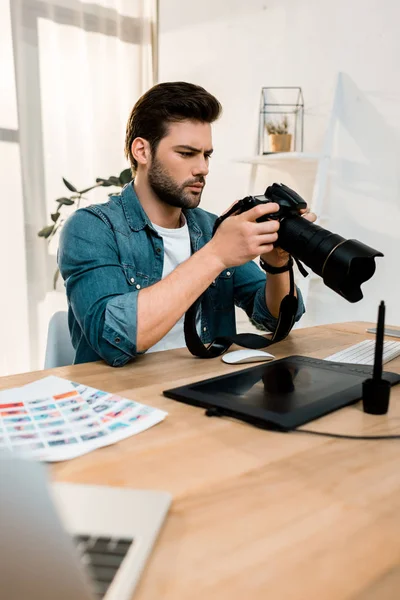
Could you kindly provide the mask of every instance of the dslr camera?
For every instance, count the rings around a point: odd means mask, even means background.
[[[280,220],[280,227],[278,233],[278,239],[275,245],[280,247],[292,255],[294,259],[307,265],[314,273],[323,278],[324,284],[353,304],[362,299],[361,284],[371,278],[375,271],[375,257],[383,257],[382,253],[354,239],[347,240],[342,237],[308,221],[301,216],[300,211],[307,207],[307,203],[294,191],[285,185],[275,183],[266,189],[265,194],[261,196],[249,196],[240,200],[226,213],[215,222],[213,234],[224,219],[233,214],[240,214],[260,204],[275,202],[279,205],[279,210],[275,213],[260,217],[257,221],[264,221],[272,219]]]

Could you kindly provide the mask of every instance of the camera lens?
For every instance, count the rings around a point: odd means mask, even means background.
[[[361,284],[371,278],[375,271],[375,257],[384,255],[382,253],[356,240],[348,240],[321,227],[313,224],[299,216],[281,219],[279,232],[278,245],[304,263],[318,275],[323,278],[324,284],[351,302],[358,302],[362,297]]]

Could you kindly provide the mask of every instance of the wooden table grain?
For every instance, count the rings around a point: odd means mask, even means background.
[[[140,401],[167,411],[169,415],[164,422],[143,433],[76,459],[50,466],[53,478],[58,481],[168,490],[174,495],[171,509],[135,595],[135,600],[233,600],[244,598],[255,600],[386,600],[400,598],[400,442],[335,439],[297,433],[268,432],[227,418],[206,418],[202,409],[175,402],[162,396],[164,389],[244,368],[249,365],[227,365],[218,358],[210,360],[194,359],[185,348],[146,355],[118,370],[101,363],[92,363],[0,378],[0,389],[24,384],[51,373]],[[336,324],[295,330],[286,340],[273,346],[271,350],[278,358],[295,354],[322,358],[371,336],[364,331],[371,324],[359,322]],[[358,435],[400,434],[400,385],[392,389],[389,413],[383,417],[364,414],[360,403],[328,415],[307,425],[309,429]],[[386,370],[400,372],[400,357],[385,366]]]

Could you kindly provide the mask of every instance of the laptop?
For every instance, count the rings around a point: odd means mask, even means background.
[[[101,598],[105,600],[130,600],[169,509],[171,497],[167,492],[133,490],[108,487],[58,483],[48,484],[44,465],[10,455],[1,455],[0,463],[0,600],[93,600]]]

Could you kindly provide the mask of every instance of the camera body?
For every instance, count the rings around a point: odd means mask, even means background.
[[[262,222],[273,219],[281,221],[287,218],[301,217],[300,211],[307,208],[307,204],[301,196],[283,184],[274,184],[268,187],[264,195],[248,196],[238,201],[231,207],[229,211],[217,219],[214,225],[213,236],[220,223],[228,217],[234,214],[240,214],[249,210],[258,205],[273,202],[279,204],[279,210],[275,213],[268,214],[257,219],[257,222]],[[283,247],[279,238],[275,245]]]
[[[264,195],[260,196],[249,196],[238,201],[232,208],[238,214],[249,210],[260,204],[264,204],[270,202],[276,202],[279,206],[279,210],[274,213],[261,217],[256,221],[263,222],[271,219],[280,220],[292,217],[300,216],[300,211],[307,208],[307,203],[295,192],[283,184],[274,184],[268,187]]]

